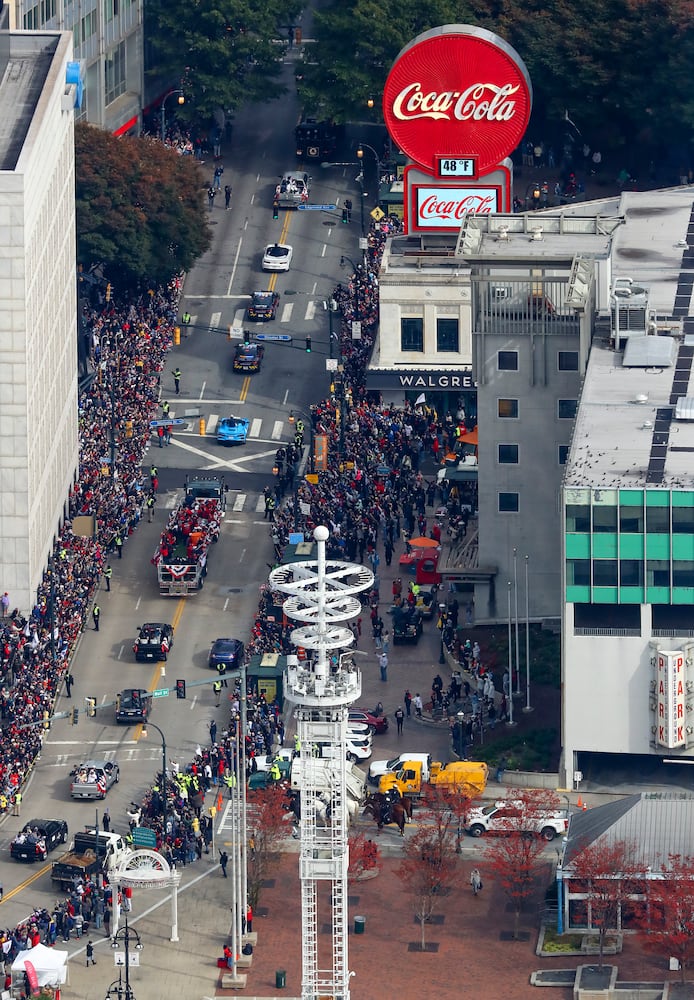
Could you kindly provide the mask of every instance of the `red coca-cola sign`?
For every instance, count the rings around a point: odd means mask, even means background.
[[[399,53],[386,81],[383,98],[384,119],[392,140],[406,155],[434,175],[437,157],[476,157],[478,176],[496,166],[517,147],[525,134],[532,107],[532,88],[525,64],[513,48],[494,34],[484,29],[465,25],[450,25],[433,29],[418,36]]]

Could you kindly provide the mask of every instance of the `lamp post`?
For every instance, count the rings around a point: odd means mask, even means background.
[[[333,359],[333,340],[334,336],[333,329],[333,314],[338,311],[338,304],[332,296],[330,299],[323,301],[323,308],[328,311],[329,327],[329,358]],[[337,339],[337,347],[338,361],[341,362],[341,347],[339,333]]]
[[[174,95],[178,95],[178,104],[182,106],[185,102],[185,97],[184,92],[180,89],[171,89],[164,97],[161,103],[161,139],[162,143],[165,143],[166,137],[166,102],[168,98]]]
[[[508,703],[508,720],[506,724],[510,727],[515,726],[513,718],[513,698],[514,694],[513,685],[513,662],[512,657],[513,653],[512,634],[511,599],[511,590],[512,586],[511,581],[508,581],[508,662],[507,666],[508,672],[508,691],[507,695]]]
[[[377,176],[376,175],[377,193],[380,188],[381,166],[381,162],[377,152],[373,147],[366,143],[361,142],[357,150],[357,157],[360,161],[363,160],[364,153],[364,149],[368,149],[374,156],[376,164]]]
[[[111,944],[112,948],[116,949],[120,941],[123,941],[125,949],[125,985],[123,989],[121,970],[119,973],[119,979],[111,984],[106,993],[106,1000],[113,996],[121,1000],[134,1000],[134,994],[130,985],[129,977],[130,959],[130,946],[131,938],[135,939],[135,947],[137,951],[141,951],[143,946],[138,933],[129,927],[126,915],[125,925],[112,935]]]
[[[146,739],[148,726],[154,729],[161,735],[162,745],[162,791],[163,803],[162,807],[163,817],[163,826],[162,841],[166,841],[167,829],[167,770],[166,747],[166,740],[163,731],[155,724],[148,719],[142,728],[142,736]]]
[[[517,573],[517,550],[514,546],[513,552],[514,590],[514,608],[515,630],[515,657],[516,679],[516,695],[521,695],[520,663],[519,658],[519,633],[518,610],[518,596]]]
[[[459,728],[459,754],[460,760],[464,760],[464,729],[465,713],[460,709],[457,714],[457,720]]]
[[[530,643],[529,620],[529,582],[528,578],[529,566],[529,557],[526,553],[525,558],[525,602],[526,634],[525,638],[526,652],[526,704],[523,711],[527,713],[533,711],[530,702]]]

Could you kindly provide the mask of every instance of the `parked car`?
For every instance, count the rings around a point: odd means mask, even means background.
[[[138,637],[132,647],[138,662],[150,660],[167,660],[168,653],[173,645],[174,640],[172,624],[161,623],[146,623],[140,627]]]
[[[266,246],[264,253],[262,264],[263,271],[276,271],[281,272],[289,270],[293,254],[293,249],[291,245],[276,243]]]
[[[381,734],[387,732],[388,728],[388,718],[384,715],[375,715],[368,711],[356,708],[350,710],[348,719],[349,725],[353,722],[363,723],[369,726],[372,732],[376,734]]]
[[[264,347],[254,342],[245,342],[236,346],[233,362],[233,370],[254,373],[260,371],[264,355]]]
[[[251,297],[251,301],[247,309],[247,318],[250,320],[260,321],[275,320],[280,298],[279,292],[268,290],[262,291],[254,291]]]
[[[245,418],[239,418],[232,415],[220,420],[217,427],[217,442],[223,444],[246,444],[250,421]]]
[[[523,803],[510,799],[506,799],[487,805],[470,809],[467,815],[465,829],[473,837],[477,838],[486,833],[496,833],[501,834],[515,832],[535,833],[550,842],[558,835],[564,835],[568,828],[568,816],[565,810],[540,809],[535,814],[527,810]],[[527,825],[527,831],[521,828]]]
[[[48,853],[54,849],[58,844],[64,844],[68,836],[68,826],[66,821],[57,819],[31,819],[11,842],[10,851],[12,859],[30,862],[45,861]]]
[[[352,762],[368,760],[372,755],[372,743],[370,737],[358,739],[357,737],[351,738],[348,734],[346,755],[348,760]]]
[[[244,653],[244,645],[242,641],[234,638],[218,638],[213,642],[208,659],[208,667],[211,669],[216,669],[218,665],[226,664],[226,670],[235,670],[240,666]]]

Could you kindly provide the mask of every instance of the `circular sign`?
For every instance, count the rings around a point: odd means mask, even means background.
[[[465,25],[448,25],[425,32],[412,41],[398,55],[386,81],[383,98],[384,119],[393,143],[424,169],[435,174],[437,157],[476,157],[478,176],[495,167],[518,146],[526,130],[532,108],[532,88],[526,67],[514,49],[496,35],[484,29]]]

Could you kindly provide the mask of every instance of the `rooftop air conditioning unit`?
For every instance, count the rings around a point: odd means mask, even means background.
[[[531,237],[532,241],[543,241],[543,231],[544,233],[543,227],[537,227],[532,230],[532,235]]]
[[[508,226],[502,226],[499,228],[497,240],[502,241],[509,241],[509,230]]]

